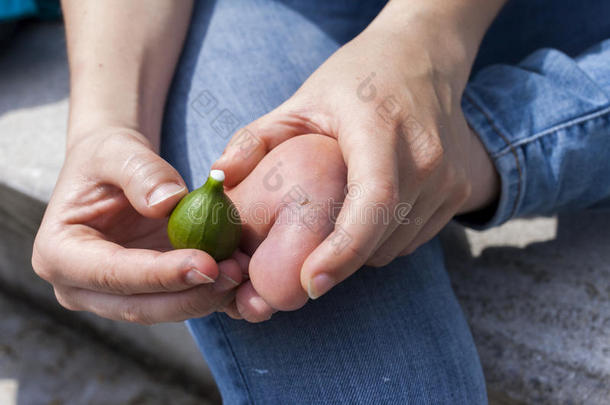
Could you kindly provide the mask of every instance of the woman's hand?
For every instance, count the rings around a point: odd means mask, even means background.
[[[166,231],[167,216],[187,190],[180,175],[151,149],[148,141],[138,132],[124,128],[104,128],[78,135],[79,140],[71,144],[57,184],[35,241],[32,262],[35,272],[53,285],[58,301],[65,307],[72,310],[88,310],[106,318],[149,324],[168,321],[177,321],[206,315],[232,301],[235,286],[242,281],[242,273],[247,267],[247,256],[238,252],[230,259],[217,264],[208,254],[198,250],[171,250]]]
[[[238,132],[215,167],[227,171],[226,185],[236,185],[253,170],[266,153],[291,137],[312,132],[326,135],[337,140],[347,170],[347,194],[333,231],[305,258],[300,274],[301,285],[311,298],[317,298],[365,264],[383,266],[398,256],[408,254],[433,237],[456,214],[475,210],[492,203],[497,193],[498,181],[491,161],[479,140],[468,127],[460,108],[460,101],[478,43],[484,31],[466,23],[468,18],[486,19],[483,11],[472,12],[472,16],[451,14],[453,6],[436,3],[393,1],[364,32],[340,49],[317,70],[289,100],[275,110]],[[244,136],[255,140],[244,155]],[[307,157],[315,169],[319,157],[312,154]],[[483,7],[478,0],[466,0],[470,3]]]

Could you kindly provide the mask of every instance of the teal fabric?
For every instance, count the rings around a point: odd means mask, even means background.
[[[32,15],[36,13],[37,7],[35,0],[0,0],[0,20],[7,20],[20,18],[20,17]]]
[[[58,0],[0,0],[0,21],[15,20],[30,17],[36,17],[44,19],[50,19],[59,17],[61,14],[59,2]]]

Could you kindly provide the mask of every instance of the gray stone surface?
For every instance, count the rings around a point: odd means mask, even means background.
[[[64,39],[61,24],[43,24],[36,27],[22,28],[18,29],[8,46],[0,50],[0,182],[20,191],[41,201],[48,201],[63,160],[67,119],[69,82]]]
[[[484,368],[491,399],[499,403],[555,404],[589,404],[606,405],[610,403],[610,249],[610,217],[607,212],[567,214],[559,217],[512,221],[497,229],[479,232],[453,227],[444,232],[443,237],[447,252],[446,260],[458,296],[468,317]]]
[[[184,387],[168,381],[162,370],[146,369],[121,353],[110,349],[85,334],[73,330],[29,307],[27,303],[0,295],[0,405],[71,404],[211,404],[208,400],[188,391]]]
[[[89,314],[68,312],[59,307],[49,286],[34,274],[30,265],[31,248],[34,236],[58,175],[64,157],[66,122],[68,109],[68,74],[62,26],[55,22],[19,28],[9,48],[0,49],[0,283],[46,304],[49,309],[64,316],[76,317],[89,323],[91,327],[107,335],[109,340],[127,343],[147,354],[188,375],[215,394],[212,377],[188,332],[182,323],[158,325],[151,327],[109,321]]]

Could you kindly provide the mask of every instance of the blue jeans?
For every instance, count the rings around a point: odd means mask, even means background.
[[[485,383],[472,336],[451,287],[437,238],[407,257],[398,258],[383,269],[364,268],[323,297],[294,312],[275,314],[271,320],[257,325],[233,320],[220,313],[187,322],[214,375],[226,404],[308,404],[323,403],[486,404]],[[600,42],[610,36],[610,3],[606,0],[581,0],[576,7],[571,1],[512,0],[485,37],[463,105],[467,119],[483,140],[499,171],[503,186],[499,202],[491,211],[460,217],[459,221],[480,228],[496,225],[516,216],[553,213],[559,210],[599,206],[610,200],[610,41]],[[179,170],[192,190],[206,179],[211,164],[221,153],[233,131],[269,111],[289,97],[312,72],[339,47],[361,31],[381,9],[386,1],[235,0],[197,3],[191,27],[166,107],[162,155]],[[535,51],[548,45],[556,48]]]

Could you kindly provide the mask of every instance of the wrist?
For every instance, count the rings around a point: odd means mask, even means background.
[[[391,0],[372,23],[367,27],[366,31],[383,32],[391,37],[391,46],[396,56],[405,56],[405,63],[413,63],[413,46],[418,47],[429,60],[435,71],[445,76],[462,91],[465,86],[480,44],[486,31],[506,0],[458,0],[449,2],[442,0]]]
[[[497,200],[500,193],[500,180],[499,175],[492,160],[479,137],[471,127],[466,125],[467,129],[468,145],[466,169],[471,188],[471,192],[468,199],[459,210],[459,214],[467,213],[482,210],[490,206]]]
[[[80,71],[72,70],[71,77],[70,110],[68,128],[68,146],[84,136],[97,133],[106,128],[121,128],[139,132],[145,136],[154,149],[158,149],[160,138],[160,130],[163,111],[165,94],[147,94],[144,89],[156,88],[142,79],[147,76],[145,72],[141,72],[125,70],[118,72],[114,69],[106,71],[103,67],[96,69],[82,67]]]
[[[66,29],[70,70],[70,105],[69,138],[77,138],[86,134],[97,133],[96,129],[110,126],[133,129],[146,136],[156,149],[159,144],[161,123],[166,95],[186,34],[193,1],[180,1],[164,0],[152,2],[139,1],[127,2],[90,2],[64,0],[62,5]]]
[[[111,111],[91,111],[82,109],[74,112],[70,111],[70,116],[67,133],[66,146],[68,150],[78,143],[87,138],[102,136],[112,133],[121,133],[138,134],[150,147],[155,152],[159,152],[160,138],[160,132],[159,128],[142,122],[138,119],[128,115]]]
[[[145,136],[137,129],[120,124],[116,122],[103,122],[96,126],[91,125],[86,130],[82,127],[73,129],[68,127],[66,150],[66,156],[71,155],[73,151],[77,156],[86,151],[94,152],[99,150],[103,145],[109,141],[116,141],[112,144],[126,144],[134,141],[140,144],[158,154],[158,149],[152,143],[149,138]]]

